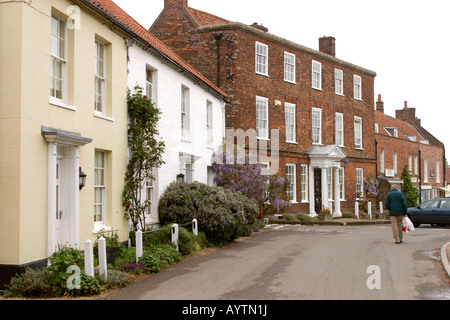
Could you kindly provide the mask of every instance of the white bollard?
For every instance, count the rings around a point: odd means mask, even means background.
[[[359,202],[356,202],[355,205],[355,215],[358,220],[359,218]]]
[[[198,236],[198,220],[196,219],[194,219],[192,224],[193,234],[196,236]]]
[[[383,202],[380,201],[379,205],[380,207],[380,214],[383,214],[384,213]]]
[[[95,276],[94,271],[94,266],[93,247],[93,242],[90,240],[86,240],[84,243],[84,251],[85,269],[85,273],[90,276],[94,277]]]
[[[372,203],[370,202],[368,202],[368,211],[369,219],[372,219]]]
[[[178,239],[179,235],[179,228],[178,224],[173,224],[172,227],[172,243],[175,243],[176,247],[177,250],[179,251]]]
[[[98,241],[98,252],[99,258],[98,256],[99,262],[99,271],[100,275],[104,277],[104,280],[107,280],[107,266],[106,247],[106,240],[102,236]]]
[[[136,263],[138,263],[139,259],[142,257],[143,253],[143,235],[142,231],[137,231],[136,234]]]

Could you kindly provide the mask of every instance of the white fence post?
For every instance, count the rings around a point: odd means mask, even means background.
[[[137,231],[136,234],[136,263],[138,263],[139,259],[142,257],[143,253],[143,235],[142,231]]]
[[[370,202],[368,202],[368,214],[370,219],[372,219],[372,203]]]
[[[359,218],[359,202],[355,202],[355,215],[358,220]]]
[[[179,228],[178,224],[173,224],[172,227],[172,243],[175,243],[176,247],[176,248],[179,252],[178,240],[179,232]]]
[[[84,251],[85,269],[85,273],[90,276],[94,277],[95,276],[94,271],[94,266],[93,247],[93,242],[90,240],[86,240],[84,243]]]
[[[104,278],[105,281],[107,278],[107,266],[106,247],[106,240],[102,236],[98,241],[98,245],[99,265],[99,272]]]
[[[380,201],[379,205],[380,207],[380,214],[383,214],[384,213],[383,202]]]
[[[198,236],[198,220],[196,219],[194,219],[192,223],[192,227],[193,233],[195,236]]]

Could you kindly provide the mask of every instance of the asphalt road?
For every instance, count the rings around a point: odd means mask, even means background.
[[[390,225],[350,226],[282,226],[271,225],[264,231],[247,238],[243,238],[227,247],[208,254],[199,255],[105,297],[110,300],[273,300],[450,300],[450,281],[442,266],[439,256],[439,250],[442,245],[450,241],[450,228],[440,228],[422,227],[411,233],[405,234],[404,243],[400,245],[394,244]]]

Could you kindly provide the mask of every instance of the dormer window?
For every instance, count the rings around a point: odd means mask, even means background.
[[[398,138],[398,129],[396,128],[385,128],[385,129],[389,134],[389,135],[393,137]]]

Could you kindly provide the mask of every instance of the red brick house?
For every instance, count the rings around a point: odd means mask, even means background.
[[[271,141],[273,130],[279,130],[279,174],[291,177],[291,186],[288,191],[293,200],[292,211],[304,211],[314,216],[323,206],[332,209],[335,216],[340,216],[343,210],[353,210],[357,192],[364,193],[364,181],[370,173],[375,174],[377,162],[376,158],[374,125],[375,121],[374,90],[375,72],[336,58],[335,41],[333,37],[319,38],[319,50],[315,50],[268,33],[267,28],[257,24],[248,25],[238,22],[234,22],[188,7],[188,0],[164,0],[164,9],[149,30],[229,95],[226,116],[226,127],[234,129],[256,129],[258,141]]]
[[[377,176],[382,181],[381,198],[388,192],[392,183],[402,183],[401,178],[403,168],[407,165],[412,178],[413,183],[421,192],[421,202],[429,199],[446,195],[444,191],[446,178],[445,157],[445,147],[441,142],[425,129],[421,125],[420,119],[416,117],[416,108],[409,108],[406,101],[404,108],[396,111],[396,118],[389,116],[384,113],[384,104],[379,94],[377,104],[377,109],[375,112],[375,120],[376,140],[378,164],[377,165]]]

